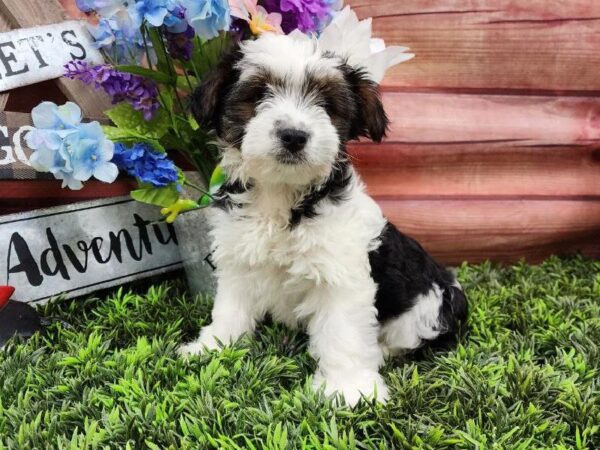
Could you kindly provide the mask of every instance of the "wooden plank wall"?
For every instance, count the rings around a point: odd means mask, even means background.
[[[370,191],[396,226],[420,240],[430,251],[446,263],[491,259],[510,263],[523,257],[536,262],[553,253],[581,252],[592,257],[600,257],[600,1],[577,0],[347,0],[361,17],[373,16],[374,32],[389,44],[407,45],[417,54],[414,59],[391,70],[382,85],[384,103],[393,123],[388,138],[382,145],[362,142],[352,146],[352,153]]]

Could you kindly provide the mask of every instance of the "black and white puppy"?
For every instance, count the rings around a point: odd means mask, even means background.
[[[310,336],[310,353],[319,363],[314,379],[315,389],[324,384],[326,394],[341,393],[348,404],[354,405],[363,395],[385,401],[389,392],[378,370],[387,354],[417,348],[428,342],[452,337],[466,314],[466,299],[453,275],[433,260],[417,242],[402,234],[384,218],[378,205],[366,194],[363,184],[347,158],[345,144],[363,135],[379,142],[384,137],[388,123],[377,87],[364,69],[349,66],[342,57],[320,51],[316,41],[266,34],[256,40],[245,42],[224,59],[193,96],[193,110],[200,124],[214,128],[224,149],[222,165],[229,177],[209,215],[214,239],[214,260],[218,268],[218,284],[211,324],[203,328],[198,339],[180,348],[181,355],[194,354],[237,340],[243,333],[250,333],[266,314],[291,327],[304,326]]]

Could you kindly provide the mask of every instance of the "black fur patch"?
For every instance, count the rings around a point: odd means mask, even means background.
[[[446,269],[438,263],[413,239],[403,234],[392,225],[388,223],[383,230],[380,237],[381,241],[379,248],[370,252],[369,257],[372,277],[378,285],[375,305],[378,312],[378,320],[382,323],[399,316],[413,307],[416,297],[431,290],[433,283],[437,284],[443,292],[443,300],[440,312],[440,325],[444,331],[435,341],[442,340],[455,335],[461,321],[466,320],[467,308],[467,302],[463,292],[454,285],[454,276]]]
[[[345,143],[349,140],[353,138],[353,125],[356,120],[358,114],[358,109],[357,96],[345,79],[340,77],[325,76],[310,71],[306,73],[303,89],[303,93],[305,97],[312,98],[314,103],[323,108],[330,118],[333,125],[336,129],[341,143]]]
[[[313,218],[317,216],[316,206],[325,198],[334,203],[338,203],[346,199],[348,193],[347,189],[352,180],[353,175],[350,165],[346,160],[342,160],[335,165],[328,179],[323,184],[306,195],[298,205],[291,210],[289,226],[293,228],[299,224],[303,218]]]
[[[212,205],[217,208],[221,209],[225,211],[229,211],[235,207],[240,207],[240,205],[234,202],[231,197],[232,194],[240,194],[245,192],[252,188],[249,186],[245,186],[241,181],[237,180],[232,182],[227,182],[221,186],[221,187],[214,196],[214,201]]]
[[[357,106],[357,113],[354,118],[350,134],[350,139],[356,139],[361,136],[368,137],[376,142],[380,142],[386,134],[387,129],[389,125],[389,120],[385,112],[381,99],[378,84],[371,80],[364,69],[355,68],[345,64],[339,67],[344,76],[354,95],[354,101]]]
[[[257,106],[263,101],[271,96],[273,87],[281,84],[281,81],[273,77],[265,71],[248,78],[243,81],[239,81],[230,88],[220,102],[224,105],[220,117],[220,126],[217,130],[219,136],[235,148],[240,148],[243,139],[245,135],[247,123],[255,116]]]
[[[235,68],[235,64],[241,59],[243,55],[238,47],[235,47],[222,57],[218,65],[206,75],[201,85],[194,91],[190,97],[191,110],[198,123],[203,127],[215,129],[219,136],[223,130],[223,125],[221,119],[224,112],[224,106],[223,100],[238,80],[240,74],[239,70]]]

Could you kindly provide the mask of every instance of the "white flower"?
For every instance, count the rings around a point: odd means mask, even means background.
[[[408,47],[393,46],[387,47],[382,39],[372,38],[372,17],[359,21],[357,14],[347,5],[343,10],[336,14],[330,24],[326,27],[318,38],[319,46],[322,51],[329,51],[347,59],[349,65],[356,67],[365,67],[374,82],[380,83],[384,76],[387,69],[398,64],[409,60],[415,56],[411,53],[407,53]]]

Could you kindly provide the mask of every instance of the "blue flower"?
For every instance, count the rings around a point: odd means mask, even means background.
[[[87,13],[92,11],[96,8],[95,2],[96,4],[95,0],[76,0],[76,4],[79,9],[83,12]]]
[[[169,12],[165,18],[164,24],[167,28],[168,32],[173,33],[184,33],[189,26],[185,15],[186,9],[180,4],[174,0],[170,0],[169,7]]]
[[[163,187],[178,181],[179,171],[173,162],[169,159],[165,153],[155,151],[148,143],[136,143],[130,149],[121,143],[116,143],[114,151],[114,156],[112,161],[121,169],[127,172],[128,174],[137,178],[142,182],[150,184],[155,187]]]
[[[87,28],[95,41],[92,45],[96,48],[104,50],[106,53],[115,64],[139,63],[144,55],[143,39],[138,29],[133,35],[127,35],[120,30],[115,20],[101,19],[96,26],[88,24]]]
[[[51,173],[58,179],[63,180],[62,187],[67,186],[71,189],[82,189],[82,183],[93,176],[102,181],[109,183],[115,180],[118,173],[117,167],[111,161],[113,154],[114,143],[106,139],[99,122],[81,123],[81,110],[76,104],[69,102],[64,105],[60,106],[50,102],[43,102],[32,110],[32,118],[34,129],[25,136],[28,146],[34,150],[30,158],[31,165],[38,171]]]
[[[118,169],[116,165],[111,162],[114,152],[114,143],[106,138],[98,121],[79,125],[78,133],[69,134],[65,139],[63,148],[70,154],[73,171],[73,177],[77,180],[82,181],[86,181],[92,177],[104,182],[109,183],[113,182],[116,178],[118,174]]]
[[[227,0],[182,0],[182,4],[186,9],[186,17],[189,23],[194,29],[197,35],[204,39],[210,39],[218,36],[220,30],[228,30],[230,25],[230,12],[229,5]]]
[[[138,0],[135,5],[139,17],[144,19],[151,25],[157,27],[162,26],[168,13],[168,0]]]
[[[100,19],[97,25],[93,26],[88,24],[88,30],[94,39],[94,47],[98,49],[111,46],[115,42],[116,38],[115,34],[108,19]]]

